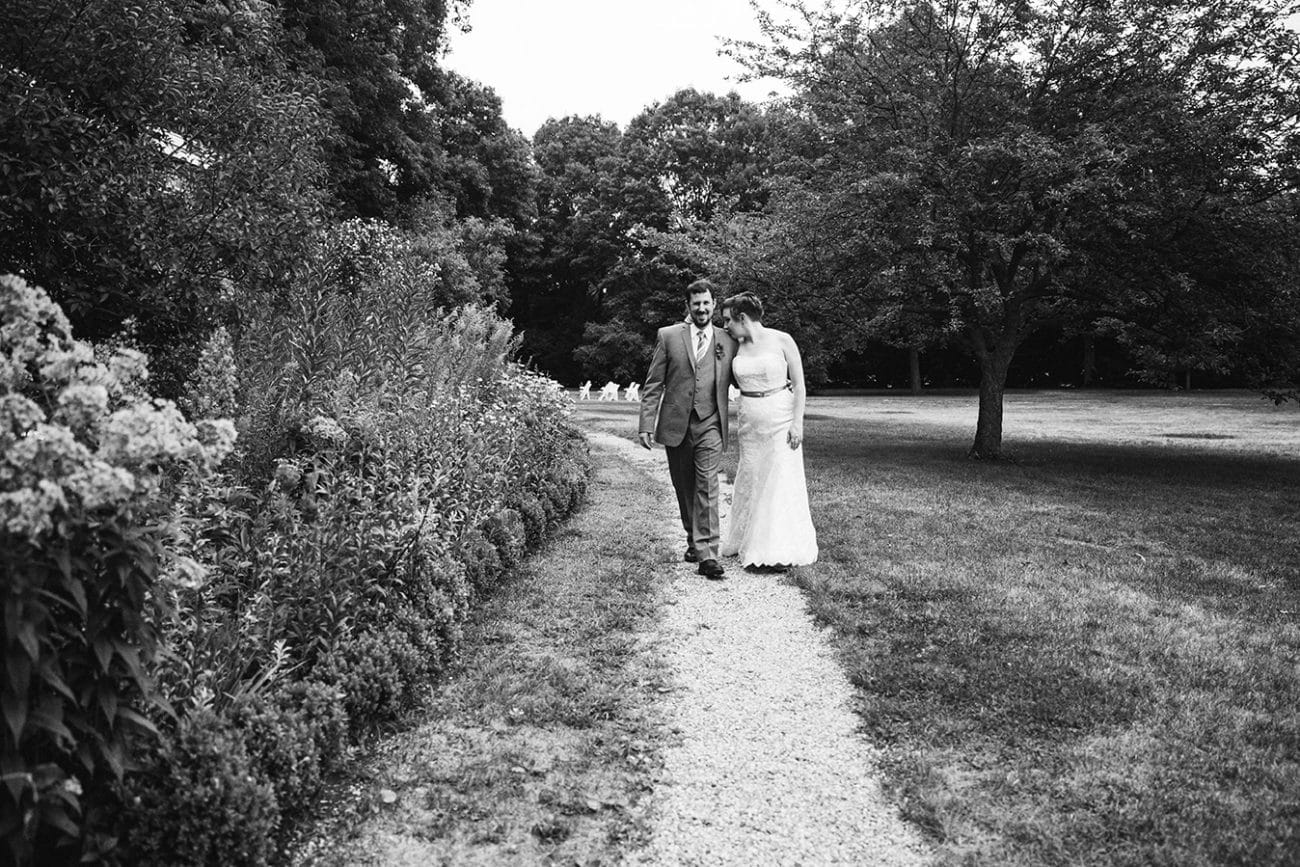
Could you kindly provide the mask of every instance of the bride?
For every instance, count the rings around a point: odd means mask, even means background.
[[[811,520],[801,446],[806,392],[802,364],[798,349],[790,334],[762,325],[762,302],[752,293],[741,293],[724,300],[720,307],[725,330],[740,342],[731,370],[741,392],[738,419],[739,459],[729,523],[722,537],[721,553],[725,556],[738,555],[743,566],[779,568],[815,563],[818,553],[815,529]]]

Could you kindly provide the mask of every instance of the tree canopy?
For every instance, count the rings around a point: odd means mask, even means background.
[[[284,36],[274,15],[255,5],[232,9],[204,4],[150,0],[127,8],[118,3],[63,0],[14,0],[0,14],[0,272],[24,273],[48,286],[84,335],[95,339],[116,331],[131,316],[158,342],[178,342],[237,281],[270,278],[287,270],[320,207],[317,140],[324,132],[313,85],[290,73],[276,49]]]
[[[925,0],[855,7],[852,15],[810,10],[797,2],[798,25],[765,20],[767,43],[746,45],[755,70],[786,77],[797,89],[790,106],[803,131],[782,170],[786,181],[767,216],[814,245],[838,307],[878,333],[914,340],[956,339],[972,353],[981,370],[980,414],[972,455],[996,458],[1001,452],[1002,396],[1011,359],[1025,338],[1049,324],[1111,334],[1138,348],[1147,368],[1221,365],[1251,331],[1241,313],[1266,306],[1293,274],[1296,84],[1297,35],[1286,23],[1291,7],[1278,3],[1109,2],[1078,0],[1032,4],[999,0]]]
[[[340,0],[321,4],[256,0],[149,0],[127,5],[99,0],[15,0],[0,7],[0,272],[16,272],[47,288],[69,314],[78,333],[96,340],[128,330],[154,359],[155,387],[176,394],[195,361],[204,336],[220,320],[230,324],[283,294],[301,271],[321,231],[358,215],[428,235],[439,250],[454,236],[457,250],[446,251],[485,303],[508,304],[512,256],[519,256],[535,216],[535,176],[525,138],[505,124],[494,92],[437,66],[451,4],[442,0]]]
[[[679,290],[692,276],[692,265],[658,243],[657,233],[677,231],[720,213],[760,207],[766,196],[764,181],[771,168],[770,130],[765,113],[733,94],[721,96],[685,89],[643,111],[622,131],[598,118],[551,120],[536,133],[532,147],[541,174],[538,231],[540,254],[514,309],[516,322],[526,330],[525,347],[561,377],[611,377],[625,382],[643,376],[657,327],[684,314]]]

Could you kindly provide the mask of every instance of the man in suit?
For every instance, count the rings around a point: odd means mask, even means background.
[[[650,367],[641,392],[639,438],[642,446],[650,450],[653,441],[664,444],[687,542],[684,560],[698,564],[698,572],[711,580],[725,577],[718,560],[720,530],[718,509],[720,457],[728,436],[728,389],[737,343],[729,334],[712,324],[715,302],[713,283],[702,279],[692,283],[685,289],[690,320],[660,329]]]

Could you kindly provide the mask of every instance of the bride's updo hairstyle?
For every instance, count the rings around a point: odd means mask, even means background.
[[[748,292],[742,292],[725,299],[720,306],[720,310],[730,310],[733,318],[743,314],[755,322],[761,322],[763,314],[763,306],[761,301],[755,294]]]

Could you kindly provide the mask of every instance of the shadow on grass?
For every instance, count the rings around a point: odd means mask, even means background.
[[[906,815],[931,832],[953,862],[981,864],[1300,864],[1300,727],[1293,709],[1300,701],[1300,548],[1300,460],[1192,448],[1036,442],[1016,446],[1017,464],[967,461],[960,441],[925,430],[881,429],[841,421],[831,423],[808,448],[809,477],[824,558],[797,576],[817,617],[831,626],[859,695],[865,729],[885,750],[884,764]]]
[[[883,462],[915,466],[930,465],[947,468],[960,464],[987,477],[1011,477],[1037,470],[1064,481],[1107,476],[1143,480],[1156,480],[1183,487],[1200,488],[1211,486],[1238,488],[1243,484],[1300,486],[1300,457],[1291,459],[1249,453],[1235,454],[1184,446],[1170,447],[1042,441],[1012,444],[1008,449],[1011,459],[1003,462],[980,462],[967,458],[968,441],[922,428],[910,435],[906,432],[890,432],[881,436],[839,420],[826,419],[838,423],[807,444],[809,459],[828,458],[838,463],[858,461],[874,465]],[[1300,506],[1300,489],[1294,500]]]

